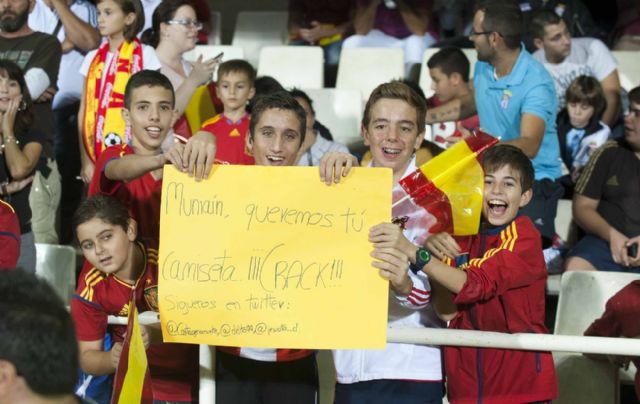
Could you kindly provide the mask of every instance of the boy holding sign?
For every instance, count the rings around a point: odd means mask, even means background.
[[[215,138],[209,133],[200,133],[190,138],[186,145],[175,143],[166,153],[161,150],[162,143],[178,117],[174,105],[174,90],[168,78],[156,71],[143,70],[130,77],[125,90],[123,116],[132,133],[132,143],[109,147],[102,152],[96,163],[96,169],[89,188],[89,195],[100,194],[115,196],[127,206],[138,224],[138,232],[141,237],[157,241],[159,236],[160,200],[163,166],[168,163],[175,165],[180,171],[187,172],[191,175],[195,172],[197,179],[208,176],[215,157]]]
[[[334,350],[334,359],[337,375],[335,404],[358,403],[442,403],[443,391],[440,348],[416,344],[387,343],[385,350]],[[404,195],[398,183],[403,177],[416,170],[415,152],[420,146],[424,135],[426,108],[425,101],[406,84],[395,81],[380,85],[372,93],[367,103],[362,122],[362,134],[372,156],[370,166],[392,168],[394,181],[393,200],[398,200]],[[407,259],[393,249],[386,249],[383,257],[385,262],[379,274],[390,281],[389,325],[399,327],[440,327],[444,325],[437,317],[430,304],[432,289],[426,274],[410,272]],[[401,204],[393,208],[393,216],[403,223],[403,228],[395,224],[381,225],[384,231],[401,236],[412,248],[422,245],[428,236],[428,229],[436,220],[429,215],[405,209]],[[372,229],[369,237],[372,242],[379,243],[378,232]],[[334,159],[348,161],[348,156],[340,153],[334,153]]]
[[[375,248],[373,256],[383,262],[373,263],[380,268],[408,259],[414,272],[426,275],[454,294],[453,302],[437,307],[442,316],[452,318],[448,328],[513,333],[546,333],[544,304],[547,273],[539,233],[529,218],[518,213],[531,200],[534,171],[530,160],[522,151],[511,145],[502,144],[487,150],[483,160],[485,183],[482,210],[483,223],[478,235],[453,238],[450,234],[442,233],[431,236],[426,244],[429,251],[411,245],[387,224],[376,225],[372,230]],[[540,352],[451,346],[444,348],[449,402],[548,402],[557,396],[557,384],[552,356],[550,352]]]

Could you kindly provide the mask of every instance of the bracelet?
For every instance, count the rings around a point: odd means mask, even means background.
[[[4,144],[2,145],[12,142],[18,145],[20,144],[19,140],[15,137],[12,137],[8,136],[4,138]]]

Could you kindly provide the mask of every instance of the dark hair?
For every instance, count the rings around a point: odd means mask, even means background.
[[[549,25],[554,25],[559,24],[563,19],[553,11],[543,9],[535,12],[532,16],[530,27],[531,32],[534,39],[543,39],[545,35],[545,27]]]
[[[175,103],[175,95],[173,87],[171,83],[167,77],[158,71],[152,70],[141,70],[130,77],[125,88],[124,97],[124,108],[129,110],[133,91],[138,88],[146,86],[151,87],[161,87],[170,91],[172,95],[172,107]]]
[[[494,172],[505,166],[509,166],[514,171],[518,173],[520,177],[520,182],[523,193],[532,188],[534,177],[534,170],[530,159],[518,148],[512,145],[506,144],[499,144],[492,147],[485,152],[483,158],[483,167],[485,174]]]
[[[255,82],[256,76],[255,70],[251,64],[245,60],[239,59],[234,59],[223,62],[219,65],[218,70],[218,81],[220,81],[223,76],[232,72],[244,73],[248,77],[249,83],[253,88]]]
[[[300,98],[306,101],[310,108],[311,112],[315,115],[315,111],[313,106],[313,102],[306,92],[302,90],[297,88],[293,88],[293,89],[289,91],[289,93],[292,97],[296,98]]]
[[[31,108],[33,104],[31,96],[24,77],[24,73],[16,63],[7,59],[0,59],[0,76],[4,76],[6,74],[10,80],[14,80],[18,82],[22,96],[23,105],[17,113],[15,122],[16,128],[15,127],[16,134],[26,132],[33,122],[33,113]]]
[[[38,278],[33,274],[20,270],[0,271],[0,360],[8,361],[14,365],[18,374],[24,378],[29,388],[36,394],[48,397],[73,394],[73,389],[78,377],[78,351],[73,322],[61,299],[46,280]]]
[[[640,86],[633,88],[628,94],[629,103],[633,103],[640,104]]]
[[[480,3],[475,11],[484,11],[484,18],[482,26],[482,31],[497,32],[503,38],[505,45],[508,49],[516,49],[520,47],[522,36],[522,14],[519,6],[511,2],[498,1],[494,0]]]
[[[141,39],[142,42],[155,48],[158,46],[160,39],[160,27],[161,23],[166,23],[174,18],[178,9],[183,6],[188,6],[193,8],[193,3],[189,0],[162,0],[153,12],[152,19],[152,26],[143,32]]]
[[[145,19],[144,10],[140,0],[113,0],[122,10],[125,16],[130,13],[135,13],[135,19],[133,24],[125,26],[123,33],[124,39],[129,42],[133,41],[145,25]],[[99,4],[102,0],[97,0],[95,5]]]
[[[468,82],[470,73],[470,65],[469,61],[463,52],[459,48],[451,47],[445,47],[438,51],[428,60],[427,65],[429,69],[439,68],[448,78],[451,74],[456,73],[460,74],[465,82]]]
[[[72,221],[72,226],[75,232],[81,224],[96,218],[115,226],[119,226],[127,231],[129,224],[130,216],[126,206],[121,201],[116,198],[103,195],[94,195],[84,200],[79,206],[75,212]]]
[[[594,115],[595,119],[600,120],[607,104],[603,89],[599,81],[593,77],[584,75],[582,75],[573,80],[566,91],[566,103],[583,103],[592,106],[594,109]]]
[[[362,120],[362,126],[368,127],[371,117],[371,110],[377,101],[384,99],[396,99],[404,101],[416,110],[416,116],[418,133],[424,133],[425,127],[426,103],[423,97],[422,97],[408,85],[399,81],[390,81],[392,82],[382,84],[375,88],[371,94],[366,104]]]
[[[300,144],[304,143],[306,128],[306,113],[300,104],[286,91],[280,91],[271,94],[259,96],[256,100],[253,106],[251,119],[250,121],[249,136],[253,141],[255,128],[260,119],[262,114],[267,110],[272,109],[276,109],[284,111],[292,111],[298,119],[300,125],[298,129],[300,134],[301,141]]]
[[[256,96],[261,95],[265,95],[280,91],[285,91],[285,88],[274,78],[270,76],[260,76],[255,79],[254,85],[256,92]]]

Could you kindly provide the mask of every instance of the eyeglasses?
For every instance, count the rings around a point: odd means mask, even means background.
[[[203,24],[201,22],[193,20],[170,20],[166,22],[166,23],[170,25],[179,25],[183,26],[187,28],[191,28],[195,29],[199,31],[203,28]]]

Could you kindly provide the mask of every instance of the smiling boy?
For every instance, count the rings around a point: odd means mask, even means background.
[[[483,224],[478,235],[457,237],[442,233],[431,236],[426,243],[428,250],[416,248],[392,248],[411,261],[413,271],[426,273],[431,281],[437,282],[452,293],[454,306],[449,303],[436,308],[444,318],[451,320],[448,328],[513,333],[547,333],[544,323],[545,282],[547,274],[539,234],[530,219],[518,213],[531,199],[534,176],[531,162],[526,155],[514,146],[501,144],[487,151],[484,157],[485,184],[482,211]],[[539,352],[451,346],[443,348],[450,403],[482,402],[487,403],[510,402],[543,402],[557,397],[557,384],[552,357],[549,352]],[[389,261],[383,254],[389,241],[396,240],[390,235],[376,243],[373,256],[383,261]],[[407,243],[396,243],[403,246]]]
[[[132,132],[132,143],[109,147],[102,152],[96,163],[96,169],[89,188],[89,195],[100,194],[115,196],[126,205],[137,222],[140,237],[158,241],[163,166],[169,162],[182,171],[192,173],[197,165],[196,177],[207,176],[213,161],[213,140],[210,134],[197,134],[189,140],[186,146],[177,142],[166,152],[162,152],[161,145],[170,129],[175,122],[177,115],[174,105],[174,95],[173,88],[168,78],[156,71],[144,70],[133,75],[126,86],[124,98],[123,118]],[[210,138],[208,144],[206,138]]]

